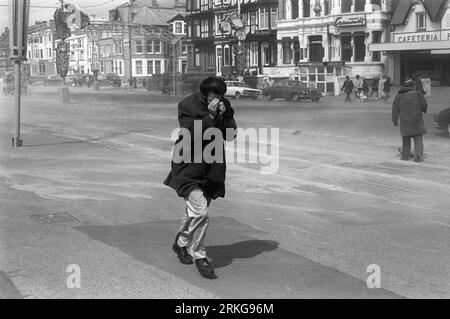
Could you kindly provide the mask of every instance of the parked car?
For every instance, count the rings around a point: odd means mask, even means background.
[[[433,115],[434,123],[434,124],[437,129],[446,130],[450,133],[450,108],[447,108],[438,113]]]
[[[258,89],[254,89],[249,87],[246,83],[237,81],[225,81],[225,82],[227,86],[227,90],[225,94],[225,96],[233,97],[237,99],[239,99],[243,97],[249,97],[255,99],[257,99],[262,93],[262,91]]]
[[[297,80],[284,80],[278,83],[277,83],[270,87],[263,89],[263,95],[266,99],[270,101],[276,98],[282,98],[288,101],[296,102],[303,99],[311,100],[315,102],[319,101],[320,97],[323,96],[321,92],[313,88],[308,87],[305,83]]]

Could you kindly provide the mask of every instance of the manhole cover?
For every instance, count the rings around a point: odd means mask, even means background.
[[[53,223],[74,222],[81,222],[76,218],[68,213],[56,213],[52,214],[48,214],[30,215],[30,216],[35,222],[43,224],[46,223]]]

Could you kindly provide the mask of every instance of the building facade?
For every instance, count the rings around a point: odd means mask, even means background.
[[[188,72],[198,74],[212,74],[225,77],[235,77],[236,73],[234,48],[237,42],[230,30],[225,31],[221,29],[221,22],[231,15],[239,16],[245,26],[246,36],[244,45],[246,54],[245,63],[246,75],[258,75],[263,73],[264,68],[276,66],[277,56],[276,23],[278,15],[278,0],[186,0],[186,7]],[[240,10],[240,15],[236,13]]]
[[[7,71],[11,71],[12,69],[12,63],[10,59],[9,42],[9,29],[5,28],[4,32],[0,35],[0,76],[3,76]]]
[[[179,0],[166,2],[164,7],[154,0],[152,1],[131,1],[110,11],[110,20],[124,24],[120,31],[120,36],[112,34],[109,38],[102,37],[100,41],[105,48],[100,47],[100,56],[107,55],[102,57],[105,73],[114,72],[126,79],[131,76],[142,79],[157,74],[168,73],[172,49],[169,47],[173,44],[158,32],[150,31],[151,26],[180,38],[185,36],[185,25],[183,16],[185,3]],[[179,59],[180,71],[184,70],[187,62],[185,47],[180,46]],[[136,27],[129,30],[126,24],[132,24]],[[102,53],[109,48],[110,53]]]
[[[35,23],[35,25],[29,27],[28,32],[27,59],[28,58],[26,63],[31,77],[45,78],[56,75],[56,70],[55,59],[56,61],[55,45],[56,31],[54,21],[50,20],[49,22],[45,21],[39,21]]]
[[[402,84],[407,76],[413,76],[418,73],[424,78],[430,78],[432,86],[450,86],[450,12],[448,0],[425,0],[412,2],[407,0],[400,0],[395,3],[391,24],[389,40],[384,43],[370,45],[370,51],[387,55],[387,72],[397,85]]]
[[[378,52],[369,52],[369,44],[386,42],[389,35],[388,28],[391,2],[387,0],[282,0],[279,4],[279,19],[277,25],[278,55],[277,68],[268,71],[266,75],[285,77],[295,77],[315,87],[324,92],[331,93],[335,91],[335,78],[346,75],[372,77],[384,73],[384,68],[386,57]]]

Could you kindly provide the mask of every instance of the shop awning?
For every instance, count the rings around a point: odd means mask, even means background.
[[[369,51],[373,52],[380,51],[402,51],[425,50],[446,50],[450,49],[450,41],[436,41],[434,42],[428,42],[406,43],[399,42],[391,43],[385,43],[369,44]]]

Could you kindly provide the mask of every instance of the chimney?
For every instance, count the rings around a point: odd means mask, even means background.
[[[157,2],[157,0],[152,0],[152,7],[158,7],[159,5]]]

